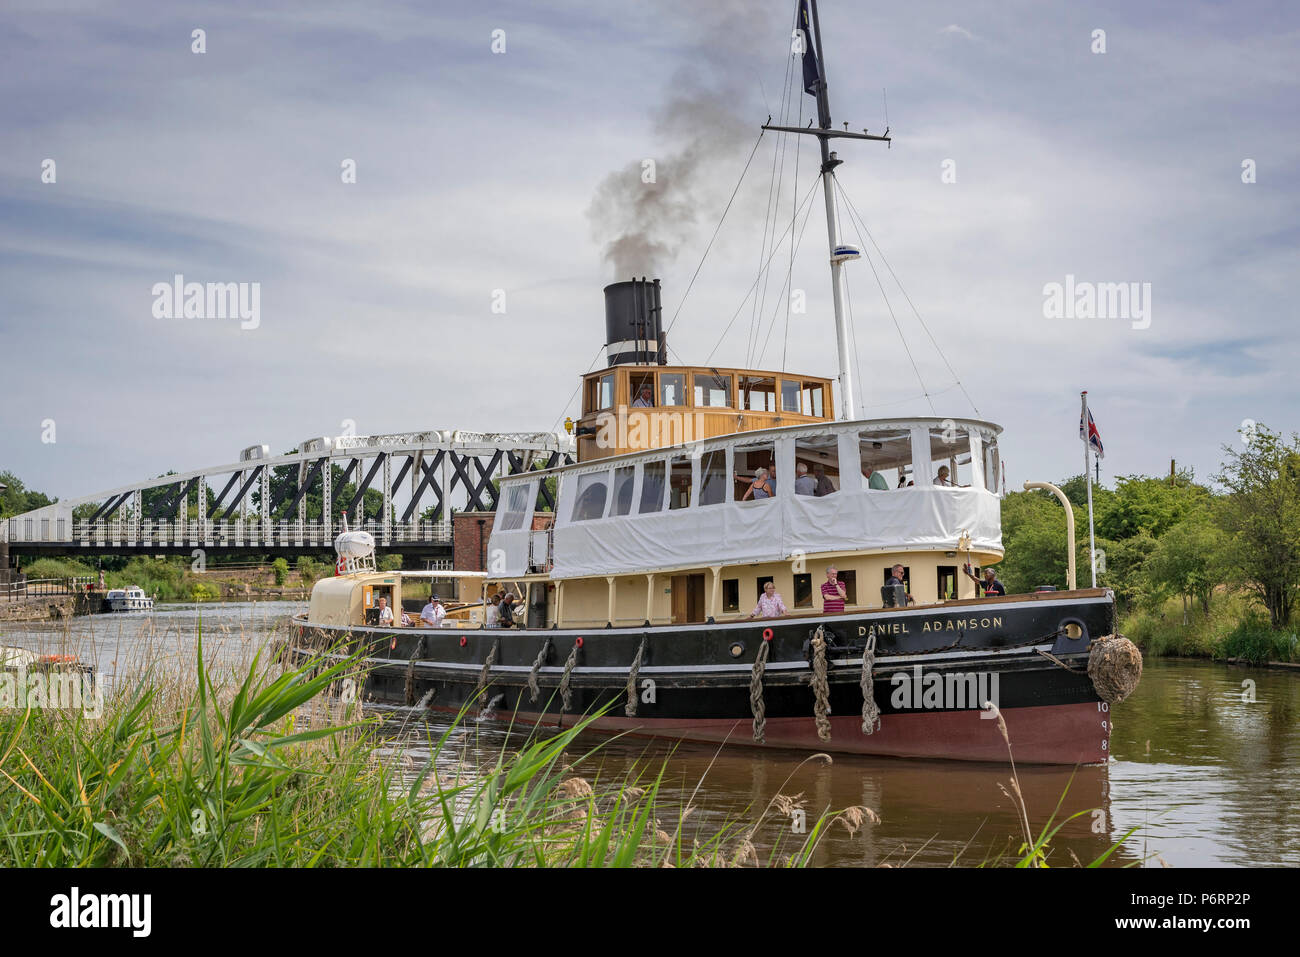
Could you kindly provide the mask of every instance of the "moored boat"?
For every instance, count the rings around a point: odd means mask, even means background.
[[[153,608],[154,601],[138,586],[130,586],[123,588],[111,589],[104,594],[103,607],[105,611],[116,612],[147,611]]]
[[[993,575],[986,590],[978,574],[1001,561],[999,425],[981,418],[922,416],[856,419],[852,360],[841,302],[841,269],[859,253],[836,235],[833,138],[889,140],[831,128],[814,3],[804,0],[799,20],[809,45],[804,57],[804,88],[818,97],[818,126],[763,128],[818,137],[821,149],[840,374],[837,380],[773,370],[668,364],[658,279],[617,282],[605,288],[607,366],[582,378],[580,416],[571,424],[576,463],[502,476],[483,568],[455,573],[378,572],[371,554],[349,538],[340,542],[339,575],[316,584],[308,613],[295,619],[294,656],[360,654],[367,697],[447,712],[479,710],[518,722],[564,726],[593,713],[592,729],[682,740],[913,757],[1003,761],[1009,737],[1017,762],[1076,764],[1108,760],[1112,705],[1130,693],[1140,675],[1141,656],[1115,632],[1114,596],[1102,587],[1006,596]],[[455,588],[436,623],[415,618],[434,577]],[[490,596],[505,590],[521,602],[517,628],[489,621]]]

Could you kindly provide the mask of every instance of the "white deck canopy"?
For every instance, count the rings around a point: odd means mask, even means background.
[[[494,574],[524,574],[550,560],[553,578],[580,578],[722,564],[783,560],[799,553],[878,550],[953,549],[965,534],[976,551],[1001,553],[1000,502],[996,492],[1000,469],[996,441],[1001,428],[991,423],[962,419],[913,418],[842,422],[755,431],[503,479],[503,501],[489,542],[489,571]],[[556,475],[559,491],[553,531],[532,529],[539,482]],[[772,478],[773,495],[755,498],[749,481],[764,468]]]

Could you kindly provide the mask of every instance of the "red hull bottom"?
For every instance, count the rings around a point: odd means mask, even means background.
[[[595,731],[696,742],[854,754],[994,762],[1006,762],[1009,750],[995,719],[980,718],[981,711],[964,710],[883,715],[880,727],[871,735],[862,734],[860,715],[831,717],[831,741],[819,740],[813,717],[773,718],[766,721],[764,746],[753,741],[750,719],[661,719],[606,716],[596,719],[589,727]],[[1108,711],[1099,710],[1097,701],[1071,704],[1009,709],[1002,712],[1010,738],[1011,754],[1019,764],[1104,764],[1109,758],[1110,719]],[[556,716],[519,713],[513,719],[527,723],[569,727],[580,718],[567,714],[561,722]],[[499,718],[511,720],[504,712]]]

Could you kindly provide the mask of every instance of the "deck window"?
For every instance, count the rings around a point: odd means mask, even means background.
[[[722,590],[723,612],[739,612],[739,579],[723,579],[722,584]]]
[[[575,502],[572,521],[577,522],[601,518],[604,513],[607,498],[609,474],[607,470],[578,476],[577,481]]]
[[[643,472],[642,487],[638,512],[642,514],[658,512],[663,509],[663,504],[665,485],[665,463],[662,461],[646,462],[642,467]]]
[[[682,455],[673,457],[671,464],[669,483],[669,506],[672,510],[688,508],[691,503],[693,481],[692,476],[692,462],[689,456]]]
[[[632,507],[635,473],[635,466],[618,467],[614,471],[613,500],[610,515],[619,516],[630,514]]]
[[[863,477],[862,487],[891,490],[905,486],[911,478],[911,432],[905,428],[879,431],[861,431],[858,435],[860,469]]]
[[[694,381],[694,405],[699,408],[714,407],[731,407],[732,376],[722,374],[700,373],[695,373],[693,377]]]
[[[799,414],[802,410],[801,401],[801,384],[799,380],[781,379],[781,411]]]
[[[813,607],[813,596],[812,577],[810,573],[798,573],[793,576],[794,596],[794,607]]]
[[[776,380],[772,377],[743,376],[739,378],[740,386],[740,407],[751,411],[776,412]]]
[[[614,373],[609,373],[587,381],[587,392],[586,411],[591,412],[612,408],[614,404]]]
[[[727,500],[727,491],[729,483],[726,462],[726,451],[722,449],[705,452],[701,459],[701,483],[699,505],[705,506],[723,503]]]
[[[795,463],[796,475],[794,484],[795,494],[821,497],[837,492],[840,487],[840,476],[837,434],[833,433],[815,435],[797,439],[795,446]]]
[[[504,495],[504,506],[501,517],[500,528],[505,531],[521,529],[529,512],[530,496],[530,491],[536,487],[534,482],[520,482],[509,485]]]
[[[775,471],[775,447],[773,442],[737,445],[734,454],[734,470],[736,476],[732,486],[735,501],[768,501],[781,492],[782,484]],[[752,482],[760,468],[766,469],[768,473],[768,480],[773,496],[751,493]]]
[[[969,486],[970,482],[970,440],[967,430],[950,423],[950,427],[932,427],[929,431],[932,472],[931,485],[945,487]]]
[[[655,403],[654,373],[630,376],[629,389],[629,403],[631,407],[636,408],[652,407]]]

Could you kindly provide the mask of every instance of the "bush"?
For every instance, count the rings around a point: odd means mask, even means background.
[[[96,576],[97,572],[87,564],[73,559],[68,560],[48,558],[40,558],[23,567],[22,572],[30,579],[39,579]]]
[[[287,579],[289,571],[289,566],[287,560],[282,557],[274,560],[271,565],[274,577],[275,586],[283,586]]]
[[[220,599],[220,592],[216,587],[202,582],[193,582],[190,586],[190,597],[192,601],[199,602],[214,601]]]
[[[1271,660],[1290,660],[1295,653],[1298,637],[1293,633],[1273,630],[1262,616],[1251,615],[1225,636],[1218,650],[1221,657],[1240,659],[1255,664],[1261,664]]]
[[[391,554],[378,558],[376,567],[380,571],[396,571],[402,569],[403,557],[399,554]]]

